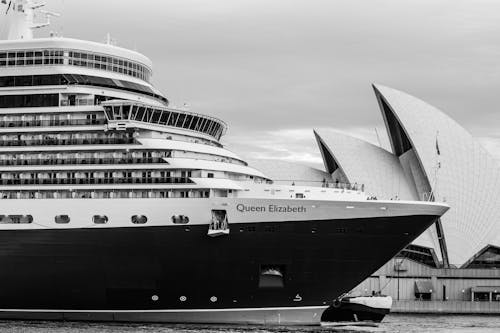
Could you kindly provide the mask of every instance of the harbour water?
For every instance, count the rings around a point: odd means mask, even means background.
[[[62,322],[38,321],[0,321],[0,332],[13,333],[21,332],[26,333],[36,333],[49,332],[54,333],[71,332],[77,333],[102,332],[106,333],[125,332],[132,332],[147,333],[151,332],[170,333],[247,333],[251,332],[266,333],[291,333],[308,332],[312,333],[347,332],[403,332],[413,333],[430,332],[434,333],[453,332],[491,333],[500,331],[500,316],[436,315],[388,315],[379,327],[375,328],[368,327],[360,328],[349,327],[340,329],[328,327],[275,327],[253,326],[213,325],[179,325],[157,324],[126,324],[104,323]]]

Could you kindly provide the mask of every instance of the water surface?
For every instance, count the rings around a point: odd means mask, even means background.
[[[378,328],[344,328],[340,329],[328,327],[273,327],[229,325],[180,325],[158,324],[135,324],[103,323],[70,322],[34,321],[0,321],[0,332],[15,333],[33,333],[52,332],[56,333],[69,332],[81,333],[100,332],[108,333],[129,332],[149,333],[151,332],[172,333],[247,333],[251,332],[264,333],[298,333],[302,332],[309,333],[358,332],[401,332],[416,333],[425,332],[440,333],[447,332],[496,333],[500,332],[500,315],[477,316],[467,315],[388,315]]]

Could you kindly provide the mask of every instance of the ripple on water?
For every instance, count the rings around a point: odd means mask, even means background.
[[[147,333],[151,332],[168,333],[243,333],[251,332],[264,333],[301,333],[360,332],[402,332],[415,333],[428,332],[437,333],[460,332],[485,333],[500,332],[500,316],[444,315],[389,315],[378,328],[346,328],[342,329],[327,327],[274,327],[235,325],[195,325],[143,324],[103,323],[73,322],[35,321],[0,321],[0,332],[4,333],[43,333],[65,333],[69,331],[77,333],[101,332],[105,333],[124,332],[130,332]]]

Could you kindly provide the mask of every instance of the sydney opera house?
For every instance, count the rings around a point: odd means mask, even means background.
[[[500,274],[491,269],[500,267],[500,167],[498,163],[465,129],[443,112],[421,100],[401,91],[379,85],[373,85],[375,94],[391,146],[390,151],[359,139],[339,133],[327,131],[313,131],[324,162],[325,172],[305,167],[288,167],[289,173],[305,178],[307,174],[317,180],[324,179],[335,182],[364,184],[366,192],[375,198],[399,200],[424,200],[445,201],[452,208],[439,221],[399,254],[399,258],[406,258],[404,265],[420,265],[421,277],[411,281],[411,297],[420,297],[426,286],[429,298],[447,300],[454,297],[473,301],[483,298],[500,301]],[[410,268],[394,267],[403,263],[396,258],[385,267],[386,272],[379,274],[404,276]],[[274,169],[257,160],[255,166],[269,173],[280,172],[283,178],[283,167],[274,165]],[[446,292],[446,281],[437,281],[442,274],[454,279],[457,295],[453,296],[449,286]],[[365,289],[382,289],[380,280],[376,286],[366,281]],[[484,279],[473,281],[470,277],[472,269],[479,270],[473,275],[478,278],[484,275]],[[484,284],[499,285],[490,291],[483,290]],[[456,285],[461,276],[467,276],[460,285]],[[419,283],[428,278],[429,284]],[[413,271],[414,277],[419,275]]]
[[[478,264],[474,262],[479,253],[484,255],[486,245],[486,252],[496,252],[495,244],[500,246],[500,207],[497,203],[500,196],[500,167],[497,161],[460,125],[440,110],[408,94],[383,86],[375,85],[374,90],[391,144],[391,151],[345,135],[315,132],[316,138],[328,173],[342,181],[363,183],[370,194],[380,198],[446,201],[452,208],[438,223],[419,238],[414,245],[432,250],[442,266],[465,267]],[[483,262],[483,265],[500,264],[500,262]]]

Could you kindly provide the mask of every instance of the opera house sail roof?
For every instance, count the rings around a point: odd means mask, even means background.
[[[315,132],[317,142],[322,154],[327,171],[340,177],[347,177],[350,182],[358,181],[366,184],[366,191],[375,196],[383,198],[412,199],[446,201],[451,207],[450,212],[441,218],[440,224],[430,228],[426,234],[417,240],[417,244],[434,247],[452,265],[461,266],[488,244],[500,245],[500,207],[497,203],[497,199],[500,195],[500,168],[498,163],[462,126],[438,109],[417,98],[400,91],[380,85],[374,85],[375,94],[384,120],[391,145],[391,152],[366,142],[342,134]]]

